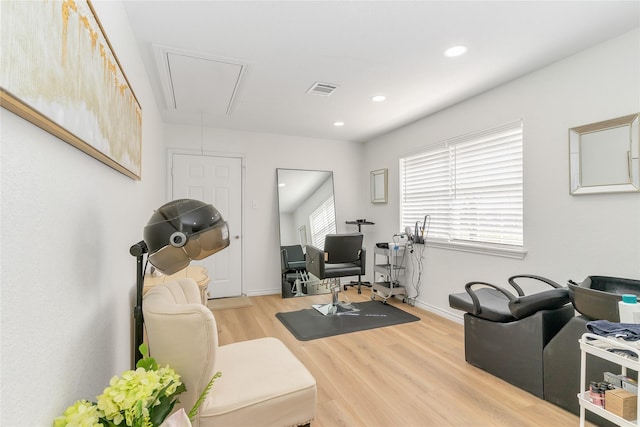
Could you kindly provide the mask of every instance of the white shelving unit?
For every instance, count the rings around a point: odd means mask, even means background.
[[[382,275],[382,281],[375,281],[372,285],[372,291],[371,300],[378,296],[386,303],[388,299],[394,296],[400,296],[405,303],[407,296],[406,287],[400,284],[400,277],[404,276],[405,269],[403,263],[406,247],[404,244],[400,245],[389,243],[389,248],[374,247],[374,276],[378,275]]]
[[[636,427],[640,426],[639,420],[629,421],[622,418],[610,412],[605,409],[590,402],[589,397],[589,392],[586,382],[586,368],[587,354],[604,359],[621,366],[622,375],[626,375],[628,369],[638,372],[640,369],[640,349],[638,348],[629,346],[619,341],[589,333],[585,333],[579,340],[581,352],[581,362],[580,393],[578,393],[578,399],[580,407],[580,427],[585,427],[585,418],[587,410],[600,416],[620,426],[629,427]],[[596,342],[605,344],[610,348],[616,348],[630,351],[637,356],[635,360],[627,357],[621,356],[594,345]],[[640,416],[640,399],[638,399],[638,405],[637,412]]]

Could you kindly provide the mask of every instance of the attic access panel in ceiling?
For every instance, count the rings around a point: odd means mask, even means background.
[[[170,109],[184,111],[193,111],[223,114],[230,114],[235,96],[244,70],[244,65],[233,61],[159,46],[154,46],[167,106]]]

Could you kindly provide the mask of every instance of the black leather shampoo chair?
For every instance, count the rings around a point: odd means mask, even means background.
[[[607,276],[589,276],[580,283],[569,281],[568,286],[573,307],[581,314],[569,321],[544,349],[544,399],[575,414],[579,414],[579,405],[576,397],[580,387],[580,349],[578,341],[582,335],[588,331],[587,324],[594,320],[606,320],[619,323],[618,302],[623,294],[631,294],[640,295],[640,280]],[[619,373],[620,369],[618,365],[600,358],[587,355],[586,378],[590,381],[603,381],[603,372]],[[586,419],[600,426],[614,426],[608,422],[587,410]],[[629,375],[634,377],[638,374],[629,369]]]
[[[569,290],[548,279],[533,275],[516,275],[507,280],[516,292],[517,296],[501,287],[486,282],[470,282],[465,285],[465,293],[449,294],[449,303],[452,308],[464,311],[465,361],[543,399],[544,390],[543,349],[556,334],[574,315],[574,309],[570,303]],[[517,279],[532,279],[548,284],[552,289],[528,295],[523,290],[516,282]]]

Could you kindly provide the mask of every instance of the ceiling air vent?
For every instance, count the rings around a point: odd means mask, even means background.
[[[332,94],[336,89],[339,86],[331,83],[315,82],[312,86],[306,93],[323,96],[328,96]]]

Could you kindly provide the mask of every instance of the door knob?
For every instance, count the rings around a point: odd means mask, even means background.
[[[236,238],[236,240],[240,238],[240,236],[239,235],[235,235],[234,238],[235,240]]]

